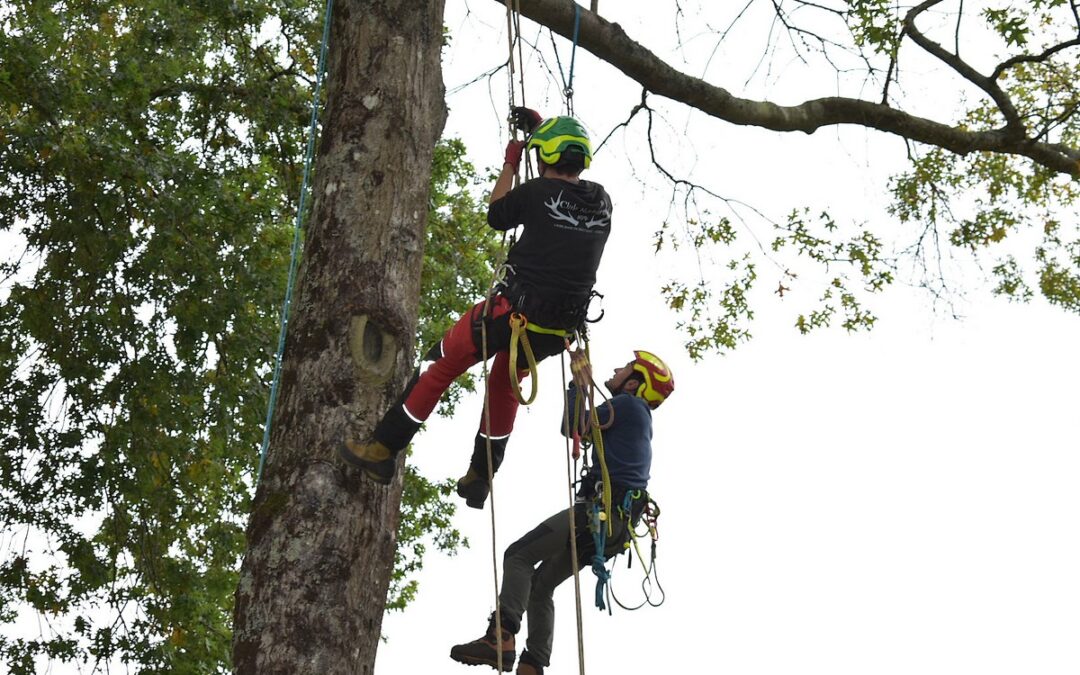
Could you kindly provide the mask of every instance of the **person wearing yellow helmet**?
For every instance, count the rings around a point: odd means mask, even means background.
[[[634,351],[634,359],[614,371],[605,384],[612,395],[609,403],[596,408],[601,425],[605,456],[613,494],[612,504],[621,505],[610,535],[603,544],[602,558],[606,560],[620,553],[649,501],[647,490],[652,460],[652,413],[675,391],[672,372],[658,356],[646,351]],[[548,518],[505,550],[500,602],[501,643],[504,668],[510,670],[516,654],[515,635],[519,632],[523,617],[528,614],[528,637],[519,661],[517,675],[542,675],[550,660],[554,626],[554,589],[573,574],[568,509]],[[594,452],[592,471],[583,481],[574,510],[579,570],[592,562],[598,546],[589,529],[589,517],[599,493],[600,464]],[[493,614],[484,637],[451,648],[451,659],[471,665],[497,665],[498,651]],[[581,350],[571,353],[571,367],[575,381],[568,389],[566,416],[562,418],[562,433],[570,435],[564,421],[573,416],[580,385],[591,382],[591,367]]]

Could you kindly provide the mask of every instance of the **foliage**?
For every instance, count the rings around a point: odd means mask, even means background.
[[[227,672],[231,637],[231,608],[258,450],[299,185],[321,20],[313,3],[291,0],[216,2],[8,0],[0,3],[0,235],[19,247],[0,270],[0,480],[0,654],[10,673],[35,673],[46,659],[102,666],[123,661],[144,672]],[[432,251],[443,241],[460,241],[476,255],[463,260],[451,250],[427,262],[424,315],[443,317],[461,309],[490,275],[481,258],[491,244],[475,226],[481,220],[460,143],[441,145],[433,189]],[[394,603],[401,606],[416,592],[407,579],[421,565],[421,533],[433,527],[436,547],[453,550],[460,538],[449,526],[446,488],[410,474]],[[440,328],[430,320],[420,327],[425,338]]]
[[[958,284],[953,272],[975,266],[986,271],[992,291],[1022,302],[1032,299],[1036,288],[1046,300],[1072,312],[1080,309],[1080,212],[1080,162],[1073,174],[1006,152],[961,152],[907,141],[909,166],[891,180],[889,213],[865,217],[872,222],[839,224],[828,212],[813,220],[802,207],[782,222],[734,198],[722,196],[658,161],[656,151],[670,142],[654,138],[654,114],[645,94],[631,116],[645,110],[653,165],[672,185],[672,209],[687,221],[684,228],[665,224],[656,237],[656,250],[696,249],[698,266],[675,265],[661,288],[695,359],[711,351],[729,351],[750,338],[755,310],[768,301],[796,300],[809,289],[816,302],[799,308],[793,325],[802,333],[833,325],[850,331],[871,329],[878,317],[866,304],[898,279],[917,284],[949,304]],[[1037,0],[1029,3],[932,1],[909,6],[885,0],[809,3],[794,0],[775,2],[768,47],[747,83],[759,76],[770,89],[787,85],[775,71],[836,73],[836,90],[826,93],[869,101],[935,118],[962,131],[1021,138],[1046,144],[1075,159],[1080,142],[1080,18],[1075,1]],[[909,100],[907,91],[913,83],[926,88],[929,69],[938,80],[940,101]],[[776,231],[770,246],[760,242],[762,225]],[[730,9],[735,16],[730,27],[743,20],[743,10]],[[771,280],[765,290],[752,283],[758,277]],[[741,75],[730,72],[724,82],[736,82]],[[786,66],[796,60],[805,66],[800,70]],[[720,206],[728,215],[709,214]],[[974,103],[964,99],[974,89]]]
[[[494,176],[482,182],[473,166],[465,160],[466,149],[462,141],[450,139],[442,142],[437,146],[432,168],[432,184],[439,187],[433,190],[429,210],[422,275],[421,311],[418,332],[418,343],[424,351],[439,340],[468,305],[486,296],[494,271],[493,263],[503,258],[496,235],[486,223],[486,207],[475,197],[481,184],[493,182]],[[473,377],[466,372],[444,397],[439,412],[449,415],[462,392],[475,390]]]

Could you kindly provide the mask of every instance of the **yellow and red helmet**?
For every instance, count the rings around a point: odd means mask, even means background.
[[[637,349],[634,354],[633,370],[643,375],[643,382],[635,394],[644,399],[652,408],[656,408],[667,399],[674,390],[674,379],[671,371],[661,359],[652,353]]]

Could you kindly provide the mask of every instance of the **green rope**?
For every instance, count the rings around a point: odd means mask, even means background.
[[[257,475],[256,486],[261,479],[270,440],[272,418],[278,395],[289,313],[299,259],[305,199],[309,186],[311,169],[314,155],[321,86],[325,71],[325,62],[330,30],[333,0],[327,0],[321,47],[316,76],[316,81],[311,112],[308,141],[302,183],[295,222],[287,286],[281,314],[278,347],[275,359],[275,363]]]

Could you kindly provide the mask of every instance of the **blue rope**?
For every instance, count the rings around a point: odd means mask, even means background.
[[[578,42],[580,19],[580,6],[575,1],[575,13],[572,45],[571,60],[569,70],[569,81],[566,87],[570,97],[573,93],[573,84],[574,68],[576,56],[576,50]]]
[[[558,57],[558,49],[555,50],[556,59],[560,74],[564,87],[563,93],[567,101],[567,106],[569,114],[573,115],[572,97],[573,99],[573,86],[574,66],[576,58],[576,50],[578,42],[580,19],[580,5],[575,1],[575,12],[572,44],[571,59],[569,67],[569,78],[563,73],[561,62]]]
[[[314,154],[321,86],[325,71],[324,67],[330,30],[333,0],[327,0],[323,32],[310,120],[309,134],[301,190],[295,223],[286,293],[281,313],[278,347],[277,351],[260,455],[256,484],[260,481],[269,445],[272,419],[278,395],[289,313],[299,259],[305,199],[308,190]]]
[[[593,503],[592,530],[595,550],[591,560],[592,571],[597,578],[595,597],[595,604],[598,609],[612,611],[605,605],[605,587],[611,576],[606,567],[604,553],[607,529],[600,517],[603,512],[599,504]]]
[[[605,590],[611,579],[611,572],[607,569],[605,555],[607,528],[601,518],[603,511],[599,503],[594,502],[593,507],[591,525],[594,540],[595,550],[591,560],[592,571],[597,578],[595,601],[597,608],[602,611],[606,609],[611,614],[611,608],[605,604]],[[631,527],[631,517],[633,502],[642,496],[642,492],[638,490],[628,490],[625,494],[619,517],[627,519],[627,526]]]

